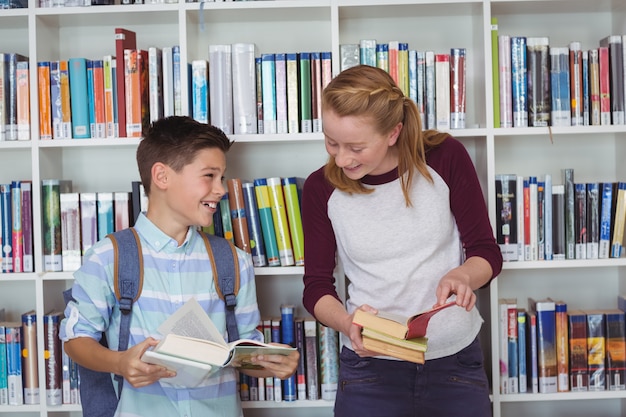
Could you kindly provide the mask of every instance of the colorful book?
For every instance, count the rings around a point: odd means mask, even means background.
[[[38,62],[37,67],[38,94],[39,118],[39,136],[40,140],[47,140],[52,139],[51,97],[50,96],[50,61],[44,61],[42,62]],[[0,129],[0,138],[2,135],[2,129]]]
[[[44,179],[42,182],[42,221],[43,243],[42,247],[44,264],[43,269],[45,271],[55,272],[63,270],[62,257],[62,239],[61,220],[60,205],[61,181],[57,179]]]
[[[248,233],[250,237],[250,248],[252,256],[253,264],[256,267],[260,267],[267,266],[266,254],[257,202],[256,195],[253,183],[248,181],[242,181],[242,185],[245,208],[248,216]]]
[[[59,311],[50,310],[43,316],[44,332],[44,350],[46,385],[46,405],[62,405],[62,355],[61,342],[59,338],[59,330],[60,322],[64,315]]]
[[[263,79],[262,72],[262,61],[261,57],[255,57],[254,62],[255,73],[256,83],[256,101],[257,123],[257,133],[262,134],[264,133],[264,127],[263,104],[263,88],[262,83]]]
[[[377,41],[374,39],[361,39],[359,43],[359,56],[360,64],[372,66],[376,66],[376,51]]]
[[[276,106],[277,129],[277,133],[281,134],[288,133],[288,116],[287,93],[287,80],[286,57],[286,53],[275,53],[275,84]]]
[[[71,92],[70,85],[69,60],[61,60],[59,64],[60,99],[61,103],[61,133],[60,137],[63,138],[68,139],[73,137],[73,126],[71,106]]]
[[[295,322],[295,306],[290,304],[283,304],[280,306],[281,318],[281,324],[280,328],[281,334],[281,343],[294,347],[296,347]],[[296,376],[295,373],[282,381],[283,389],[282,387],[283,401],[295,401],[297,398],[297,387]]]
[[[312,120],[312,95],[311,84],[312,80],[311,75],[311,54],[306,52],[302,52],[298,54],[299,72],[299,96],[300,122],[301,126],[300,131],[303,133],[309,133],[313,131]]]
[[[300,122],[299,113],[299,92],[298,61],[298,57],[296,53],[286,53],[287,97],[287,106],[288,128],[288,133],[297,133],[300,131],[299,126]]]
[[[136,41],[136,32],[122,28],[115,28],[115,48],[116,70],[116,85],[117,107],[117,115],[118,133],[119,137],[127,137],[126,102],[126,82],[125,71],[126,67],[125,62],[125,50],[134,50],[137,48]]]
[[[580,310],[570,310],[567,312],[569,329],[569,376],[570,388],[572,392],[583,392],[588,390],[589,378],[588,370],[587,330],[586,315],[584,311]]]
[[[209,108],[211,124],[221,129],[225,134],[233,134],[233,82],[232,51],[230,43],[221,45],[210,44],[208,48],[208,90],[206,94],[210,92],[209,97]]]
[[[22,326],[21,322],[5,322],[7,362],[8,405],[24,405],[23,373],[21,353],[22,349]]]
[[[281,264],[280,255],[276,235],[267,181],[264,177],[253,180],[259,215],[266,252],[268,266],[280,266]]]
[[[141,137],[144,129],[149,124],[149,94],[147,80],[148,82],[148,55],[146,50],[130,49],[124,50],[124,59],[125,67],[124,71],[125,81],[126,136],[131,137]]]
[[[307,400],[307,395],[305,357],[305,340],[304,319],[296,317],[295,320],[295,345],[300,355],[296,371],[297,397],[298,400]]]
[[[220,208],[221,226],[223,233],[223,237],[228,240],[235,245],[234,232],[231,214],[230,213],[230,209],[229,196],[226,192],[222,197],[220,201]]]
[[[22,264],[23,262],[23,272],[34,272],[33,249],[34,251],[33,238],[33,224],[32,189],[32,180],[21,180],[21,191],[22,193],[21,204],[23,243]]]
[[[325,326],[317,321],[317,327],[319,347],[320,374],[319,378],[320,384],[321,400],[334,401],[335,399],[338,387],[339,357],[339,341],[338,332],[330,327]]]
[[[507,352],[508,387],[507,393],[512,393],[514,394],[519,392],[519,358],[518,354],[519,346],[518,323],[517,310],[517,299],[510,299],[507,303],[507,330]]]
[[[28,60],[22,60],[16,62],[16,88],[17,92],[16,96],[17,116],[17,140],[31,140],[30,129],[30,83],[29,64]]]
[[[527,37],[527,43],[528,81],[528,125],[531,127],[540,127],[549,126],[551,122],[550,117],[551,113],[550,70],[549,41],[549,37]]]
[[[113,197],[114,225],[114,230],[117,231],[122,230],[131,226],[131,196],[129,192],[113,192]]]
[[[571,120],[571,110],[569,78],[569,49],[566,47],[551,47],[549,50],[550,57],[551,113],[551,118],[552,126],[570,126]]]
[[[435,106],[435,128],[439,130],[450,130],[450,56],[447,54],[435,54],[435,95],[436,99]]]
[[[566,259],[575,259],[576,257],[575,253],[576,235],[575,212],[575,189],[574,170],[570,168],[562,169],[562,175],[564,188],[565,210],[565,232],[566,254]]]
[[[606,259],[610,257],[611,251],[611,236],[613,228],[612,226],[614,221],[612,214],[614,212],[613,183],[609,182],[601,183],[600,220],[599,255],[599,259]]]
[[[528,356],[527,351],[528,342],[527,325],[527,315],[526,310],[518,307],[517,312],[518,349],[517,353],[518,359],[518,389],[519,393],[527,393],[529,369],[527,361]]]
[[[557,392],[557,362],[556,339],[556,326],[555,305],[554,301],[548,300],[537,300],[529,299],[529,306],[536,314],[537,338],[538,376],[539,393],[553,393]]]
[[[580,126],[584,125],[583,110],[583,79],[582,56],[582,47],[580,42],[570,42],[569,46],[570,74],[570,98],[571,102],[570,106],[571,112],[571,126]]]
[[[544,260],[553,260],[553,205],[552,207],[553,202],[552,191],[553,187],[552,182],[552,175],[547,173],[544,177],[544,249]]]
[[[319,353],[317,331],[317,322],[311,318],[304,319],[305,341],[306,376],[307,394],[308,401],[320,400],[319,383],[319,362],[318,364]]]
[[[350,68],[354,66],[359,65],[360,59],[360,48],[359,44],[340,44],[340,71]]]
[[[50,61],[50,70],[49,91],[50,109],[48,109],[51,118],[52,126],[52,139],[62,139],[71,138],[71,117],[69,128],[66,133],[63,123],[64,122],[63,103],[69,105],[69,100],[63,101],[64,98],[62,94],[69,96],[69,86],[67,73],[65,74],[63,87],[64,91],[62,93],[61,74],[61,61]],[[65,67],[67,70],[67,61],[65,61]]]
[[[68,64],[70,84],[72,132],[73,139],[91,138],[89,122],[89,100],[87,76],[87,59],[83,58],[69,58]]]
[[[299,194],[299,188],[302,182],[295,177],[288,177],[281,180],[282,184],[289,229],[293,250],[295,266],[304,266],[304,240],[301,215],[301,208]]]
[[[251,249],[248,225],[248,218],[241,179],[236,178],[227,180],[228,200],[235,244],[239,248],[251,254]]]
[[[389,71],[389,60],[388,43],[376,43],[376,66],[382,69],[387,72]]]
[[[589,50],[589,84],[590,106],[590,125],[601,125],[600,96],[600,83],[599,60],[599,53],[597,48]]]
[[[537,342],[537,331],[536,312],[529,311],[527,316],[529,335],[529,342],[528,349],[530,365],[529,387],[529,391],[533,393],[539,393],[539,380]]]
[[[600,46],[608,48],[609,56],[610,97],[611,121],[613,125],[622,125],[626,123],[625,119],[624,84],[624,55],[621,35],[610,35],[600,40]]]
[[[289,229],[285,199],[280,177],[271,177],[266,179],[270,205],[279,253],[281,266],[290,266],[295,264],[292,242]]]
[[[115,98],[115,91],[116,87],[115,83],[116,59],[113,55],[105,55],[103,59],[104,91],[105,128],[107,138],[111,138],[118,137],[118,129],[116,121],[117,117],[116,112],[117,112],[116,108],[117,104]]]
[[[527,67],[527,38],[524,36],[511,36],[511,72],[512,94],[512,105],[513,127],[528,127],[528,99],[527,94],[528,90]]]
[[[4,309],[1,310],[0,325],[0,406],[8,405],[8,385],[7,376],[8,378],[7,359],[6,328],[4,321]]]
[[[606,388],[606,347],[605,318],[603,310],[587,310],[587,336],[589,383],[589,391],[604,391]]]
[[[23,263],[24,239],[22,213],[22,194],[21,190],[22,184],[18,179],[17,181],[11,181],[10,190],[11,223],[11,234],[12,262],[13,272],[24,272]]]
[[[102,240],[109,234],[115,232],[115,222],[114,209],[113,192],[96,192],[97,218],[97,231],[98,240]]]
[[[621,258],[624,252],[623,248],[626,220],[626,182],[618,182],[616,190],[615,202],[614,223],[611,241],[611,247],[610,258]]]
[[[182,74],[181,74],[183,70],[181,60],[181,53],[179,44],[172,47],[172,54],[173,82],[173,93],[174,111],[174,115],[183,115],[182,88],[183,90],[182,79]]]
[[[568,328],[567,305],[564,301],[555,301],[555,321],[556,343],[557,369],[557,392],[565,392],[569,391],[570,366],[569,365],[569,341]]]
[[[600,46],[598,49],[598,64],[599,86],[600,108],[600,125],[611,125],[611,119],[612,115],[611,106],[612,102],[611,93],[612,95],[610,80],[610,67],[609,48],[605,46]]]
[[[587,247],[586,251],[587,259],[598,259],[599,255],[599,238],[600,234],[599,230],[600,226],[600,185],[598,182],[586,183],[586,197],[587,207],[586,211],[587,217]]]
[[[399,87],[405,96],[409,95],[408,63],[408,43],[404,42],[398,42],[398,64],[397,69],[398,73],[397,77],[397,83]],[[448,75],[450,70],[448,66]],[[449,91],[448,94],[449,97]]]
[[[11,191],[11,183],[0,184],[0,229],[2,248],[1,254],[2,258],[1,266],[1,271],[5,273],[10,273],[14,272],[13,261],[12,224]]]
[[[322,132],[322,70],[321,54],[318,52],[312,52],[310,56],[311,58],[310,62],[311,72],[311,104],[312,126],[312,132]]]
[[[575,236],[575,259],[587,259],[587,243],[588,239],[587,212],[587,192],[585,183],[574,183],[574,214]]]
[[[221,90],[216,88],[215,92],[212,91],[210,95],[213,102],[209,105],[209,83],[208,62],[203,59],[191,61],[191,78],[192,90],[190,91],[192,102],[191,114],[193,118],[201,123],[209,123],[209,107],[215,114],[215,123],[223,125],[223,120],[222,115],[224,107],[221,102],[221,99],[217,97]],[[213,118],[211,115],[211,121],[213,124]]]
[[[436,88],[435,65],[435,52],[430,50],[425,52],[425,108],[424,129],[436,129]]]
[[[608,391],[621,391],[626,389],[626,321],[624,311],[617,309],[610,309],[605,311],[606,339],[606,383]]]
[[[174,115],[174,85],[173,62],[173,48],[170,46],[164,46],[162,49],[162,93],[163,117],[166,117]]]

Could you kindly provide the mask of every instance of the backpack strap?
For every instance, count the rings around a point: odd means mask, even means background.
[[[237,254],[235,246],[226,239],[200,231],[199,232],[203,239],[210,259],[215,286],[218,294],[225,304],[227,333],[229,341],[239,340],[239,335],[235,316],[236,296],[239,290],[240,278],[240,274]],[[221,262],[216,262],[217,258]]]
[[[128,348],[132,305],[138,298],[141,293],[143,284],[143,254],[139,237],[135,229],[131,227],[106,235],[112,242],[114,250],[114,289],[121,313],[118,351],[123,351]],[[115,378],[118,383],[118,393],[121,393],[123,382],[123,377],[115,374]]]

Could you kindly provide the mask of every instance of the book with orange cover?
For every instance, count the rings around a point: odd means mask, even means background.
[[[52,140],[51,100],[50,95],[50,62],[48,61],[38,62],[37,74],[38,78],[39,116],[39,138],[42,140]]]
[[[17,92],[16,96],[17,102],[17,140],[30,140],[30,113],[29,62],[27,61],[18,61],[16,65],[16,78]]]
[[[125,82],[125,56],[124,51],[127,49],[136,49],[136,32],[122,28],[115,28],[115,43],[116,71],[117,107],[118,133],[119,137],[127,137],[126,124],[126,105]]]
[[[361,309],[357,309],[354,314],[353,323],[362,327],[367,328],[401,339],[411,339],[425,337],[427,332],[427,328],[430,318],[438,312],[444,309],[455,305],[454,300],[425,311],[420,312],[409,317],[404,317],[399,315],[386,312],[378,312],[378,314],[372,314]]]
[[[104,85],[104,60],[93,60],[93,94],[94,110],[95,122],[94,131],[92,131],[92,137],[99,138],[106,138],[106,123],[105,108]]]
[[[124,59],[125,97],[126,119],[126,124],[125,128],[127,137],[141,137],[141,80],[139,51],[134,49],[126,49],[124,52]]]

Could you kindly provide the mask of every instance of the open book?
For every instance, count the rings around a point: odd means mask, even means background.
[[[288,355],[296,348],[272,345],[257,341],[246,339],[242,339],[229,343],[225,342],[221,334],[196,300],[191,299],[162,324],[158,329],[160,333],[165,335],[158,345],[144,353],[142,360],[149,363],[161,365],[178,373],[174,378],[164,378],[163,381],[173,385],[191,388],[200,385],[216,371],[227,366],[250,369],[259,367],[251,362],[252,355],[260,355],[277,354]]]
[[[425,311],[406,317],[401,316],[379,311],[378,314],[372,314],[360,309],[356,310],[352,322],[364,328],[368,328],[387,335],[400,339],[412,339],[425,337],[429,320],[435,314],[443,309],[453,306],[456,302],[452,301],[447,303]]]

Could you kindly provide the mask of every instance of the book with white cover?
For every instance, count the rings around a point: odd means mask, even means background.
[[[174,115],[174,85],[173,62],[173,56],[172,47],[162,47],[162,72],[163,112],[163,116],[166,117]]]
[[[162,49],[155,47],[148,47],[148,63],[149,85],[149,99],[150,123],[163,117],[163,104],[162,100],[163,96],[162,67]]]
[[[255,62],[255,44],[251,43],[236,43],[231,45],[232,61],[233,118],[234,130],[234,134],[257,134],[257,129],[256,89]]]
[[[262,96],[263,114],[263,133],[268,134],[273,134],[277,133],[276,95],[275,72],[275,58],[274,54],[267,53],[261,55]]]
[[[233,134],[233,87],[231,54],[231,45],[226,44],[222,45],[209,45],[209,62],[208,66],[209,80],[209,104],[210,120],[211,124],[221,129],[227,134]]]
[[[288,133],[288,120],[287,97],[287,90],[286,55],[285,53],[275,53],[275,73],[276,105],[277,127],[277,133]]]

